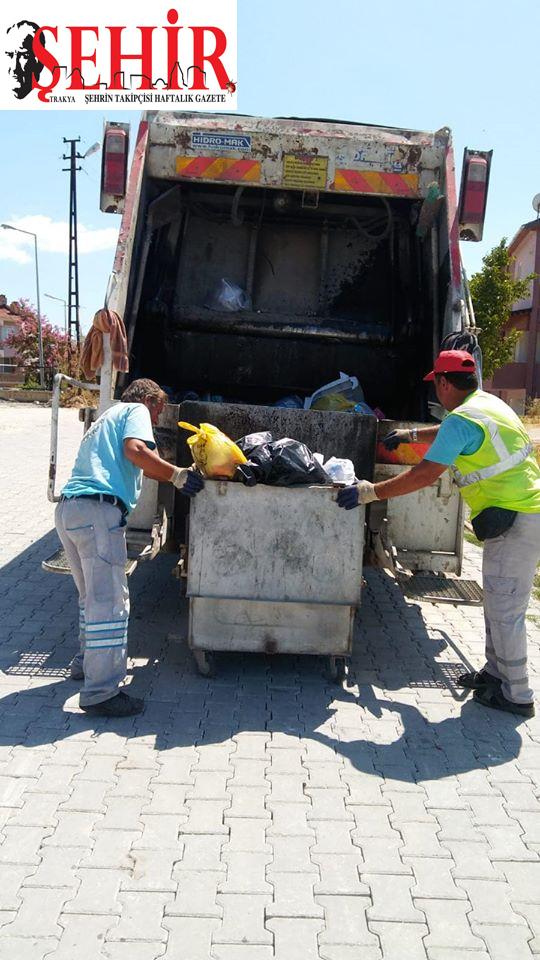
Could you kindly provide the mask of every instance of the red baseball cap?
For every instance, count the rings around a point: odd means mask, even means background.
[[[474,358],[467,351],[461,350],[448,350],[441,352],[435,360],[434,369],[424,377],[424,381],[433,381],[436,374],[455,373],[476,373],[476,366]]]

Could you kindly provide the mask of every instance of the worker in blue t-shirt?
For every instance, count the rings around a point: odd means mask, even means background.
[[[127,556],[124,518],[134,509],[141,491],[143,475],[155,480],[170,482],[185,495],[192,497],[204,487],[204,480],[197,470],[180,468],[165,461],[157,453],[152,426],[157,424],[167,397],[157,383],[145,378],[134,381],[124,392],[121,399],[97,419],[83,437],[71,476],[63,488],[55,516],[56,528],[66,553],[79,595],[79,628],[80,650],[71,663],[71,678],[85,680],[80,695],[80,708],[90,714],[106,716],[127,716],[141,712],[144,701],[129,696],[118,688],[126,673],[129,596],[125,567]]]

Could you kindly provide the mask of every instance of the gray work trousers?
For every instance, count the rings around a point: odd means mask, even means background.
[[[57,531],[67,556],[79,596],[79,654],[73,659],[84,670],[84,683],[80,696],[81,707],[99,703],[114,696],[126,673],[129,596],[125,567],[127,553],[126,548],[125,527],[121,525],[122,515],[120,509],[112,504],[83,498],[60,501],[56,508],[55,521]]]
[[[530,514],[518,513],[512,527],[501,536],[485,541],[483,555],[483,580],[486,641],[486,671],[502,681],[502,693],[508,699],[517,703],[531,703],[534,697],[528,678],[527,659],[526,613],[537,565],[540,558],[540,514]]]

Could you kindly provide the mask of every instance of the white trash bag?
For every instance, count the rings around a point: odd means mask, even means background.
[[[324,463],[324,469],[329,475],[334,482],[344,483],[351,486],[355,481],[355,471],[353,463],[348,459],[343,459],[332,457]]]
[[[223,277],[208,295],[204,305],[209,309],[226,312],[233,312],[252,309],[252,304],[251,299],[245,291],[238,285]]]

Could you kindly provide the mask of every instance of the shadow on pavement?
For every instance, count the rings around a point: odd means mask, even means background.
[[[519,756],[522,741],[517,729],[520,718],[490,711],[464,699],[454,686],[455,675],[470,667],[457,642],[441,627],[427,627],[419,607],[406,601],[395,581],[379,571],[368,571],[348,685],[332,685],[326,678],[326,663],[319,657],[244,655],[219,655],[217,677],[209,680],[198,675],[186,643],[171,643],[165,638],[172,633],[186,635],[186,601],[179,597],[178,582],[170,577],[175,558],[162,557],[136,572],[131,581],[132,613],[130,625],[130,690],[146,698],[146,710],[140,717],[112,720],[89,718],[77,710],[78,685],[67,678],[67,667],[75,649],[77,607],[71,578],[42,573],[38,564],[56,548],[55,533],[48,534],[1,570],[6,589],[0,602],[1,742],[29,747],[57,744],[66,739],[91,739],[105,731],[158,751],[220,743],[248,731],[279,734],[279,746],[292,746],[299,738],[319,744],[323,761],[327,750],[347,759],[355,769],[374,776],[411,783],[437,779],[505,763]]]

